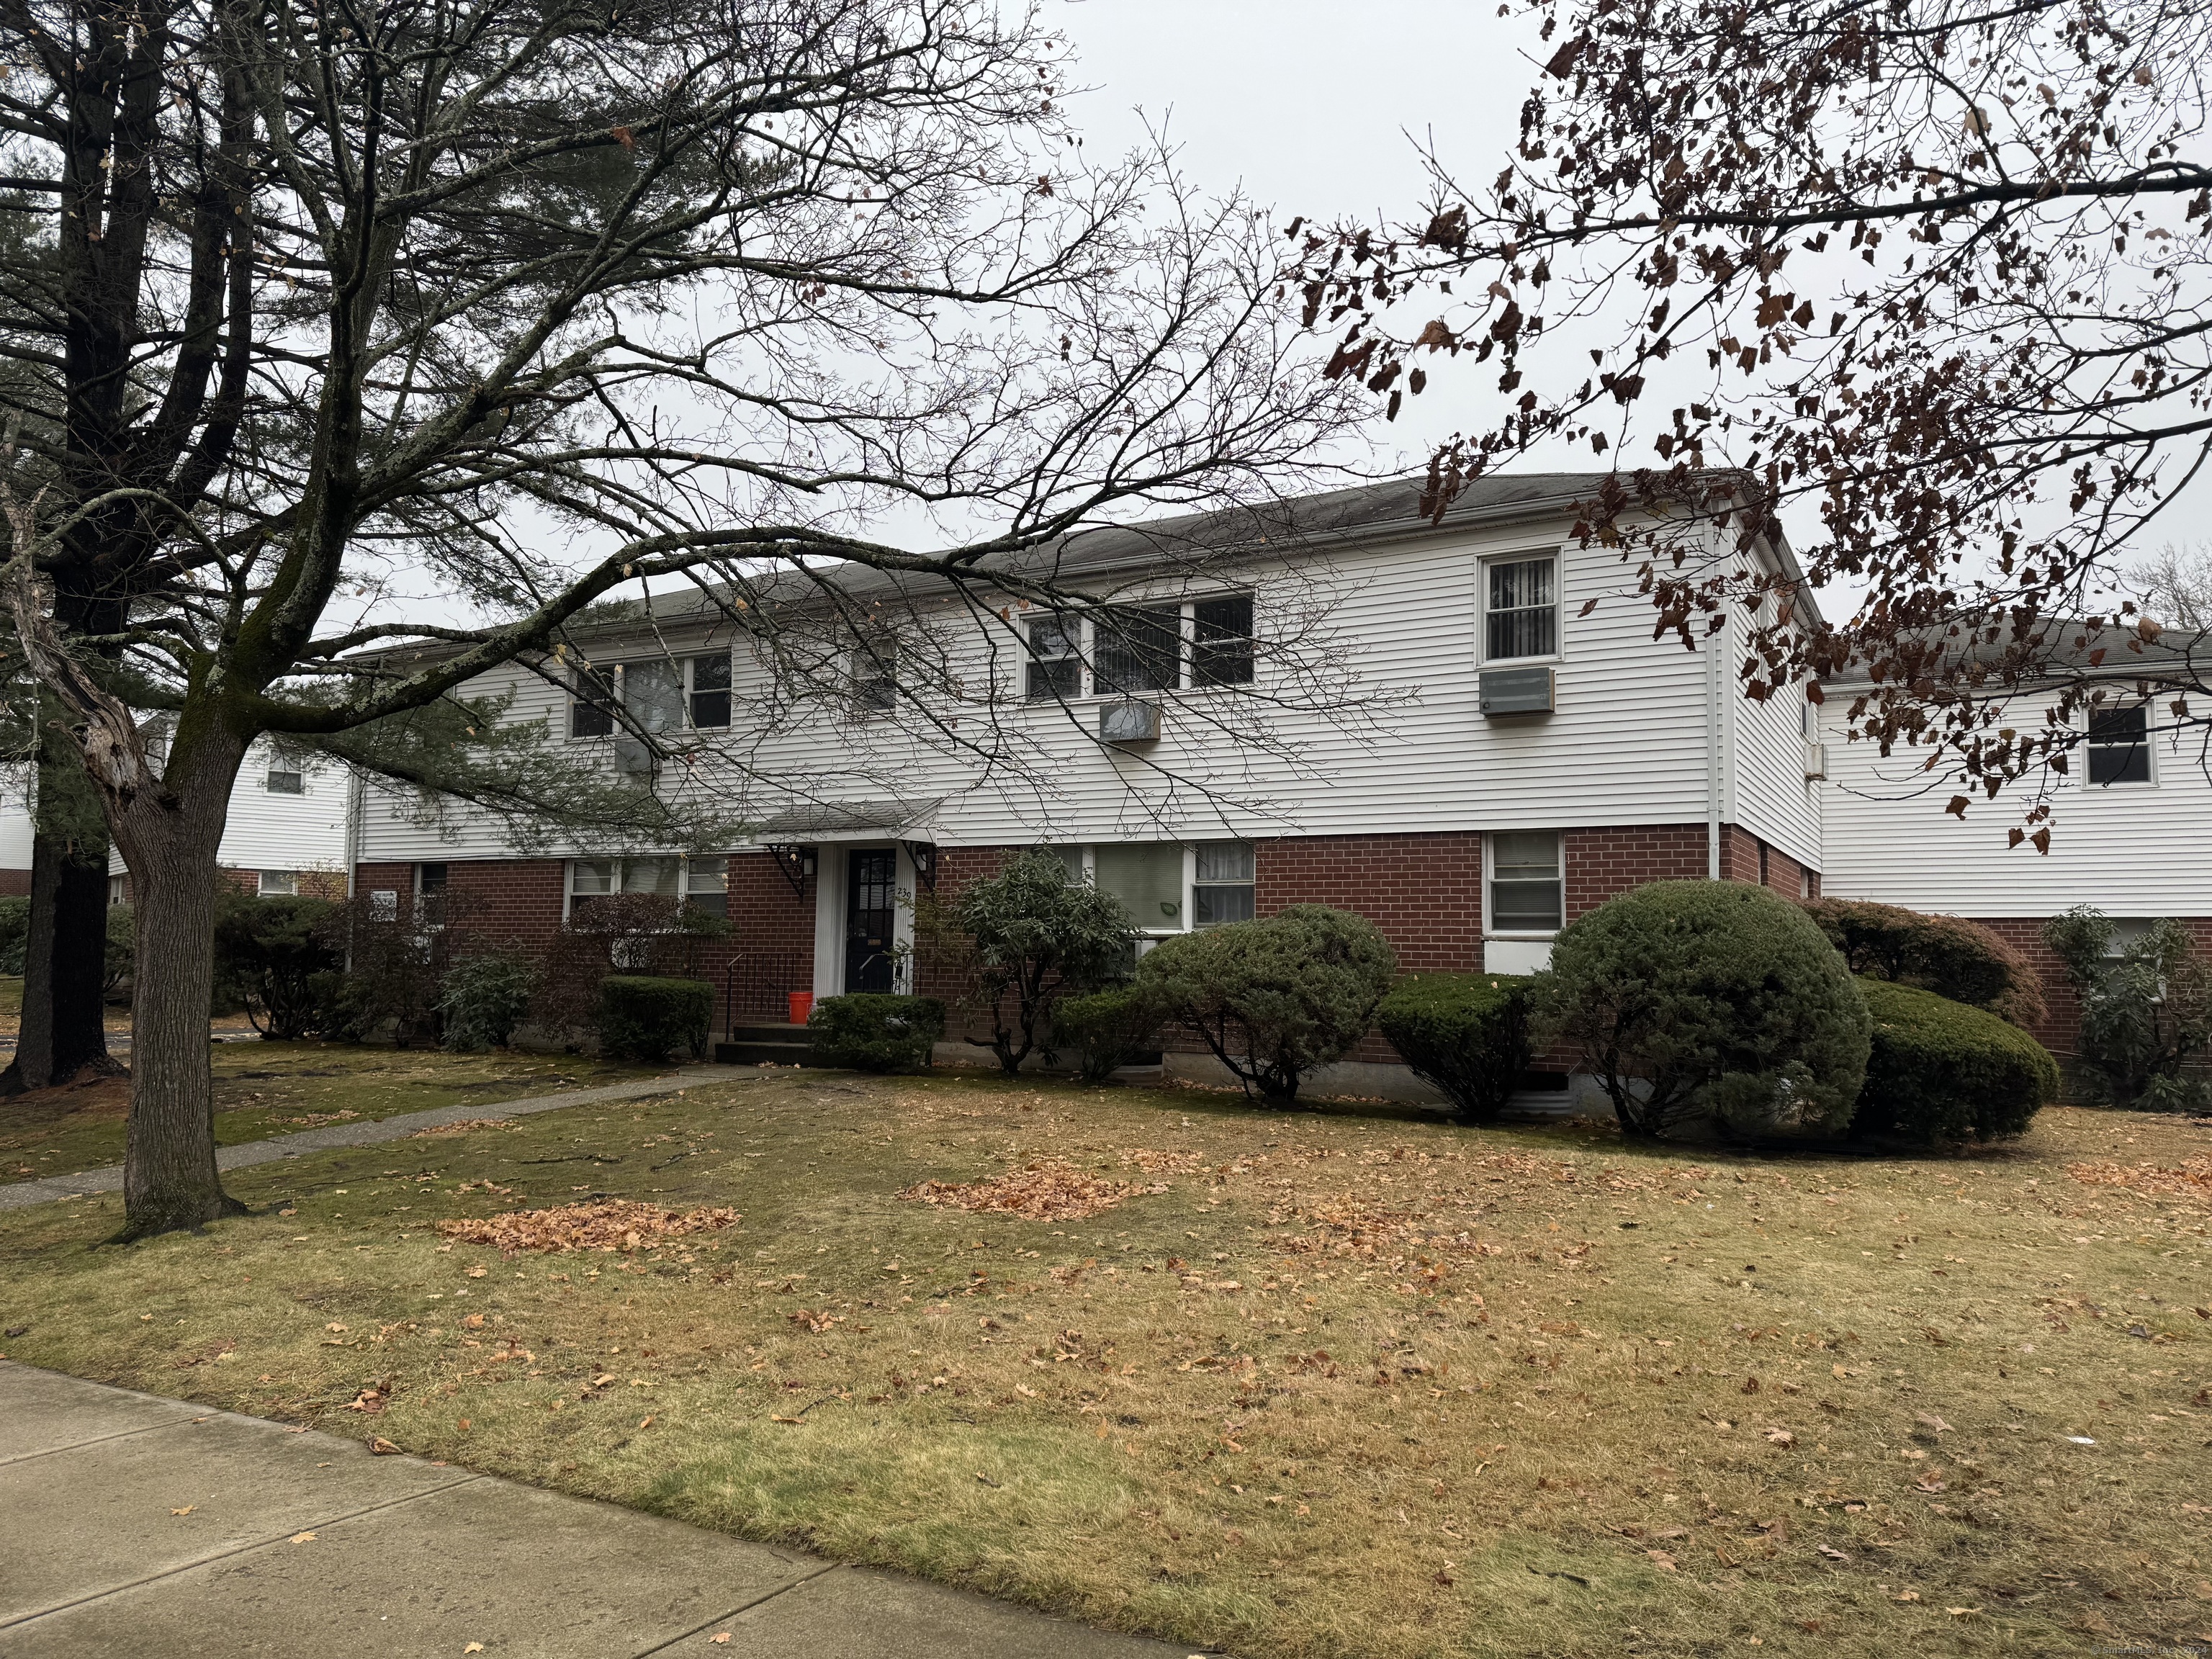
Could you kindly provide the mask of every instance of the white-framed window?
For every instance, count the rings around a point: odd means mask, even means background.
[[[1491,559],[1482,565],[1483,658],[1486,663],[1554,657],[1559,654],[1559,558],[1556,553],[1533,556],[1524,555]]]
[[[416,866],[416,890],[418,899],[441,896],[447,890],[450,867],[446,862],[421,862]]]
[[[293,760],[271,760],[265,775],[264,787],[267,793],[301,795],[304,793],[304,775],[298,763]]]
[[[1250,843],[1157,842],[1051,846],[1042,848],[1063,860],[1070,883],[1088,881],[1121,900],[1139,934],[1153,938],[1249,919],[1254,915],[1255,855]]]
[[[1158,691],[1248,685],[1255,680],[1256,655],[1254,595],[1248,592],[1211,595],[1174,603],[1135,604],[1109,607],[1093,613],[1088,623],[1088,686],[1084,647],[1087,625],[1081,618],[1042,615],[1029,623],[1024,696],[1030,702],[1048,702],[1084,696],[1121,696]]]
[[[1190,925],[1198,929],[1252,919],[1255,915],[1255,859],[1254,848],[1247,842],[1200,843],[1194,849]]]
[[[120,873],[110,875],[108,887],[108,903],[111,908],[125,904],[128,898],[127,875]]]
[[[656,854],[568,860],[566,915],[572,919],[587,914],[593,902],[614,894],[641,894],[687,902],[717,915],[726,915],[726,859],[721,856]]]
[[[298,876],[295,871],[261,870],[257,874],[257,895],[262,896],[296,896],[298,891]]]
[[[623,709],[631,726],[647,732],[726,728],[732,721],[732,672],[730,654],[724,653],[590,665],[575,671],[571,677],[568,729],[571,738],[608,737],[617,730],[616,708]]]
[[[2088,783],[2094,787],[2147,786],[2155,783],[2148,703],[2139,702],[2091,707],[2088,712],[2086,742],[2086,774]]]
[[[849,647],[849,684],[853,706],[856,712],[864,714],[892,711],[896,707],[898,687],[898,642],[896,635],[886,632],[864,635]]]
[[[1487,931],[1494,934],[1543,937],[1556,933],[1564,925],[1562,835],[1553,831],[1493,832],[1486,838],[1489,867]]]

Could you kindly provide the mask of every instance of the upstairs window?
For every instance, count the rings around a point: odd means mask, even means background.
[[[1192,926],[1200,928],[1249,920],[1255,915],[1255,851],[1248,842],[1201,843],[1195,849],[1192,896]]]
[[[1094,676],[1099,695],[1122,695],[1178,688],[1182,665],[1182,614],[1180,607],[1120,607],[1100,613],[1094,623]]]
[[[2088,781],[2093,786],[2105,787],[2118,784],[2148,784],[2153,781],[2147,704],[2137,703],[2124,708],[2093,708],[2089,714],[2087,741]]]
[[[1194,623],[1192,683],[1199,687],[1248,684],[1254,681],[1254,596],[1246,592],[1200,600],[1191,607]]]
[[[1537,558],[1492,561],[1486,568],[1484,656],[1489,661],[1550,656],[1557,653],[1559,629],[1555,556]]]
[[[897,699],[897,655],[896,637],[886,634],[861,638],[850,650],[850,684],[854,707],[862,714],[895,710]]]
[[[1561,838],[1557,832],[1502,832],[1491,836],[1490,930],[1496,933],[1556,933],[1564,924]]]
[[[265,787],[269,793],[300,795],[304,793],[304,775],[295,762],[272,761],[266,773]]]
[[[723,729],[731,726],[732,702],[732,661],[728,652],[691,658],[689,661],[690,684],[689,697],[690,725],[696,729]]]
[[[648,733],[728,727],[732,719],[731,659],[726,653],[682,659],[659,659],[579,669],[571,680],[569,733],[572,738],[608,737],[617,731],[616,708],[623,709],[629,726]]]
[[[1030,659],[1026,665],[1025,696],[1028,701],[1046,702],[1078,697],[1082,695],[1082,665],[1079,641],[1080,623],[1073,618],[1040,617],[1030,623],[1028,631]]]

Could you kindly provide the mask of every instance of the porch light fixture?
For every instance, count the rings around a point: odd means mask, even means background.
[[[815,874],[817,865],[816,849],[811,846],[776,843],[769,845],[767,849],[775,858],[778,866],[797,896],[804,899],[806,881]]]

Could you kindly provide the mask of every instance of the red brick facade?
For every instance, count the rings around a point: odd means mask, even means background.
[[[31,886],[32,872],[27,868],[16,869],[0,869],[0,896],[28,896]]]

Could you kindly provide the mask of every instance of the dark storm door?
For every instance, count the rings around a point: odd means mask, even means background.
[[[848,855],[844,988],[847,992],[887,993],[893,988],[893,939],[896,855],[894,850],[853,850]]]

